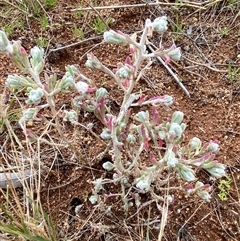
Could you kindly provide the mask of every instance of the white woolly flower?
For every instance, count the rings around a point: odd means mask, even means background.
[[[141,178],[137,178],[137,180],[136,187],[142,190],[144,190],[148,191],[150,188],[151,182],[151,178],[148,176],[143,177],[145,178],[139,177]]]
[[[217,143],[213,142],[211,142],[208,147],[208,151],[214,152],[214,153],[218,151],[219,147],[219,145]]]
[[[8,40],[7,36],[4,31],[1,31],[0,29],[0,52],[8,52],[12,53],[13,51],[13,47],[9,40]]]
[[[180,125],[174,122],[173,124],[172,122],[169,130],[169,134],[174,138],[178,137],[176,138],[180,138],[183,132],[183,131]]]
[[[111,133],[109,129],[104,128],[101,134],[100,135],[101,138],[107,140],[111,139]]]
[[[128,42],[127,38],[122,34],[116,32],[112,30],[104,32],[103,37],[104,37],[104,41],[111,44],[127,44]]]
[[[167,29],[167,17],[165,16],[161,16],[163,17],[159,17],[154,20],[152,24],[153,30],[159,33],[162,33],[166,31]]]
[[[23,111],[23,113],[22,120],[27,121],[32,120],[30,119],[34,119],[38,112],[38,109],[36,108],[29,108]]]
[[[36,68],[40,68],[40,66],[41,66],[44,59],[44,49],[42,48],[37,47],[39,46],[34,46],[30,51],[31,56],[32,56],[31,60],[32,68],[33,66],[36,70]]]
[[[86,83],[82,81],[80,81],[75,84],[76,88],[79,93],[84,94],[88,91],[89,85]]]
[[[195,150],[199,151],[202,145],[202,143],[200,139],[196,137],[193,137],[189,142],[189,146],[191,151],[195,151]]]
[[[97,196],[93,195],[91,196],[90,196],[89,200],[93,205],[97,203]]]
[[[178,163],[178,159],[174,157],[170,157],[167,161],[168,166],[173,167],[175,167]]]
[[[28,100],[26,102],[27,104],[31,104],[31,103],[35,104],[39,104],[41,101],[42,96],[43,98],[44,93],[42,89],[40,88],[36,88],[38,89],[32,89],[29,93]]]
[[[124,66],[125,67],[122,67],[119,69],[118,70],[116,73],[116,75],[118,75],[121,79],[125,80],[125,79],[129,78],[129,76],[131,72],[131,71],[128,67]]]
[[[211,168],[207,169],[206,170],[213,176],[217,178],[220,178],[226,176],[225,167],[226,166],[220,163],[217,163],[219,164]]]
[[[104,163],[102,164],[104,165],[102,165],[105,170],[110,171],[114,169],[115,168],[114,164],[108,161]]]
[[[68,111],[64,111],[64,115],[65,113],[63,120],[64,121],[70,121],[72,123],[76,123],[77,121],[77,115],[76,111],[72,110]]]

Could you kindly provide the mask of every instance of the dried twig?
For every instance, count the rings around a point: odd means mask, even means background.
[[[22,187],[24,182],[29,182],[31,177],[33,177],[32,171],[29,169],[26,170],[17,172],[10,172],[0,173],[0,188],[6,189],[9,187],[15,188],[20,187]]]
[[[154,6],[162,5],[169,6],[186,6],[201,9],[205,9],[205,7],[201,6],[198,4],[190,2],[185,1],[182,3],[172,3],[160,2],[158,1],[154,3],[132,4],[133,5],[118,5],[106,6],[102,6],[94,7],[95,11],[96,10],[115,9],[124,8],[143,7]],[[93,10],[93,8],[91,7],[85,7],[83,8],[79,8],[73,9],[70,11],[84,11]]]
[[[164,61],[159,57],[156,57],[167,70],[172,76],[180,87],[181,87],[188,97],[190,97],[190,93],[188,91],[182,83],[178,78],[173,72],[168,65],[166,65]],[[149,50],[152,52],[154,52],[154,50],[149,44],[148,46]]]
[[[103,37],[101,36],[95,36],[93,37],[79,41],[71,44],[59,47],[54,49],[50,49],[49,52],[54,52],[69,48],[74,47],[81,44],[91,40],[93,40],[98,39]]]
[[[222,73],[228,73],[228,70],[221,70],[210,66],[212,65],[208,64],[196,62],[185,57],[182,57],[188,61],[197,65],[203,66],[209,68],[210,70]],[[188,68],[190,67],[186,67],[184,68]]]

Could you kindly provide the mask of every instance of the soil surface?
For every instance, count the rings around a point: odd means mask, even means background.
[[[94,82],[97,87],[104,87],[108,90],[112,110],[117,111],[122,100],[122,93],[112,79],[98,71],[90,71],[85,65],[87,53],[93,52],[97,58],[110,68],[114,68],[118,62],[124,61],[129,52],[127,48],[103,43],[102,33],[98,33],[93,27],[95,18],[99,17],[106,22],[110,17],[115,20],[109,24],[110,29],[121,30],[129,34],[141,30],[147,18],[153,19],[166,14],[169,20],[169,28],[162,41],[167,49],[173,42],[182,49],[182,61],[173,61],[168,65],[178,77],[189,92],[191,97],[188,97],[161,63],[155,59],[135,88],[142,89],[149,97],[167,94],[174,98],[174,103],[167,112],[159,106],[162,120],[169,118],[176,109],[184,112],[184,121],[187,125],[184,139],[186,143],[194,136],[199,137],[204,142],[218,139],[220,148],[216,158],[227,166],[227,172],[232,181],[226,202],[218,198],[220,180],[212,178],[205,172],[198,172],[199,179],[213,186],[211,202],[204,202],[196,196],[187,197],[181,191],[173,191],[174,203],[170,205],[163,240],[196,241],[204,240],[227,241],[240,240],[240,94],[240,4],[235,1],[215,1],[215,3],[204,5],[202,1],[194,1],[194,6],[178,6],[172,1],[165,1],[157,6],[146,5],[141,7],[125,7],[113,9],[74,11],[80,4],[76,1],[59,1],[55,7],[45,8],[49,24],[44,28],[40,21],[41,16],[27,16],[17,8],[11,6],[12,16],[0,17],[0,27],[4,27],[18,18],[22,21],[23,27],[16,26],[13,32],[9,34],[9,39],[14,40],[20,39],[24,47],[29,50],[41,39],[47,39],[46,54],[46,70],[48,74],[56,73],[59,79],[65,74],[65,65],[76,64],[80,71]],[[64,134],[60,136],[51,128],[44,136],[51,143],[56,143],[56,146],[45,143],[31,145],[36,152],[41,154],[41,162],[51,169],[42,175],[41,188],[41,200],[44,210],[57,224],[59,240],[152,240],[158,240],[161,216],[162,214],[155,202],[151,202],[149,194],[142,194],[141,199],[146,205],[130,208],[128,214],[123,211],[121,199],[117,196],[109,197],[103,205],[92,205],[88,200],[92,193],[92,180],[101,177],[111,178],[113,172],[107,172],[102,168],[102,164],[113,157],[108,153],[101,159],[96,158],[106,149],[106,143],[94,135],[100,136],[103,126],[93,115],[81,111],[78,120],[83,126],[93,123],[92,134],[85,128],[64,122]],[[2,147],[0,164],[5,167],[7,159],[11,164],[13,146],[8,139],[7,128],[3,126],[0,140]],[[19,72],[5,55],[0,55],[0,85],[1,93],[5,90],[6,75]],[[56,102],[59,109],[70,109],[74,93],[60,95]],[[116,0],[94,1],[99,6],[104,6],[145,3],[144,1]],[[46,128],[46,122],[31,122],[28,127],[36,134],[40,135]],[[24,135],[14,119],[10,124],[24,147]],[[104,193],[118,193],[118,186],[108,184],[105,188]],[[62,140],[71,140],[71,148],[60,145]],[[150,41],[157,46],[161,36],[155,35]],[[9,111],[19,111],[20,105],[14,102]],[[89,1],[81,1],[82,7],[89,7]],[[5,202],[4,196],[0,193],[1,203]],[[47,111],[42,114],[48,119]],[[76,32],[78,27],[83,32]],[[1,8],[7,7],[0,3]],[[19,96],[20,101],[25,96]],[[18,151],[17,144],[14,150]]]

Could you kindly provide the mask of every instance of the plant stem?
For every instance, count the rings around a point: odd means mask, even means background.
[[[136,165],[140,158],[140,154],[141,154],[144,148],[144,143],[142,143],[139,148],[137,152],[137,153],[132,161],[132,164],[128,167],[127,171],[130,172],[133,167],[137,167],[137,165]]]
[[[139,95],[134,94],[130,94],[131,92],[130,93],[125,95],[124,98],[123,102],[121,106],[119,114],[117,118],[116,123],[120,123],[124,117],[128,109],[132,104],[133,101],[138,99],[139,97]]]
[[[125,169],[122,163],[121,156],[121,152],[119,150],[119,142],[117,138],[117,130],[116,126],[117,128],[117,123],[115,123],[113,124],[112,137],[113,147],[114,159],[114,163],[117,169],[122,173],[126,172],[125,171]]]
[[[38,73],[37,75],[36,73],[32,68],[28,68],[28,72],[34,80],[37,85],[42,89],[44,89],[44,88],[43,84],[42,84]]]
[[[56,128],[57,128],[59,134],[62,136],[62,130],[61,130],[59,121],[57,117],[57,112],[55,106],[54,98],[52,94],[53,93],[48,93],[44,88],[44,86],[41,81],[38,73],[36,73],[31,67],[30,69],[29,67],[28,72],[34,80],[37,85],[43,90],[44,94],[45,97],[48,104],[55,119]]]
[[[102,64],[101,67],[101,69],[100,70],[105,73],[112,77],[116,82],[119,86],[124,92],[124,93],[128,92],[126,90],[118,78],[109,68]]]

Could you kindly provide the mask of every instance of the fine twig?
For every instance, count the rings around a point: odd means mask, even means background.
[[[102,38],[102,36],[96,36],[86,39],[76,42],[75,42],[71,44],[59,47],[54,49],[50,49],[49,52],[49,53],[58,51],[69,48],[74,47],[81,44],[86,42],[89,41],[97,39]]]
[[[156,58],[157,58],[159,62],[163,65],[172,76],[180,87],[181,87],[187,96],[190,97],[190,93],[188,91],[182,83],[178,78],[173,72],[168,65],[167,66],[163,60],[161,60],[163,59],[157,56]],[[148,46],[149,50],[152,52],[154,52],[154,50],[149,44]]]
[[[236,132],[229,129],[225,130],[214,130],[217,132],[224,132],[228,134],[228,133],[238,135],[240,135],[240,132]]]
[[[109,30],[109,26],[108,25],[102,17],[100,13],[97,11],[96,7],[94,7],[89,3],[88,5],[90,6],[91,10],[93,10],[98,16],[101,20],[105,26],[107,30]]]
[[[213,71],[223,73],[228,73],[228,70],[221,70],[210,66],[210,64],[208,64],[196,62],[185,57],[183,57],[183,58],[192,63],[197,65],[206,67]],[[187,68],[189,67],[184,67]]]
[[[180,241],[180,234],[183,229],[190,220],[190,219],[196,215],[197,211],[201,208],[204,203],[203,201],[196,209],[192,214],[184,223],[182,226],[178,231],[178,236],[177,241]]]

